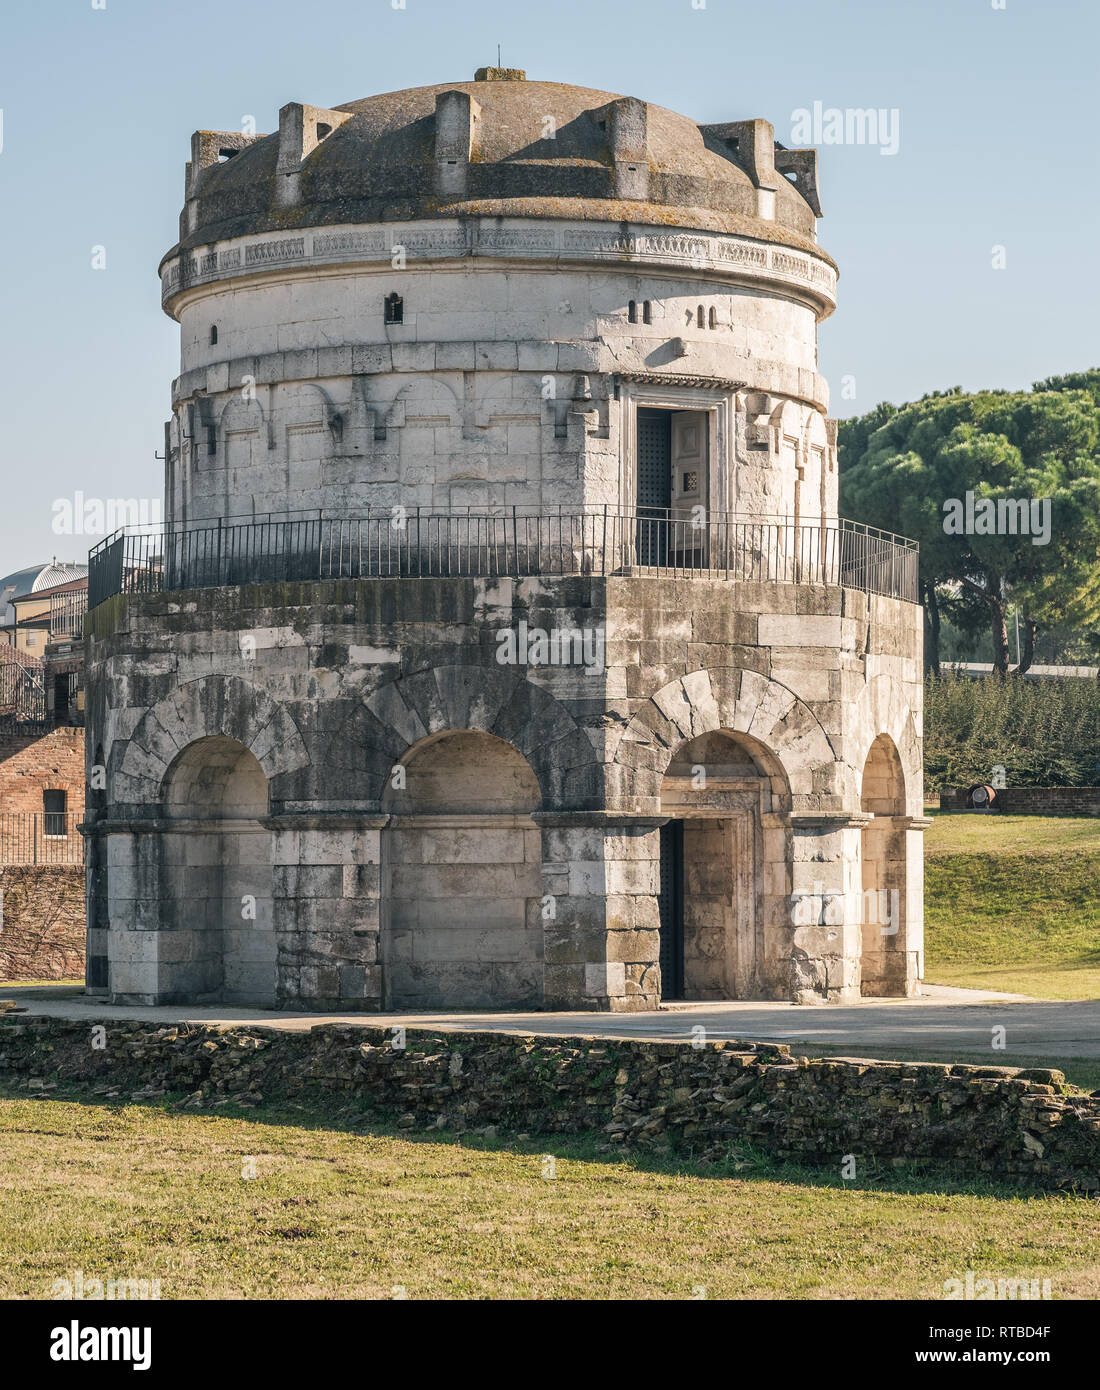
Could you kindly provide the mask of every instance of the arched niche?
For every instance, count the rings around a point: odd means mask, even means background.
[[[861,830],[861,994],[869,998],[907,994],[907,844],[906,794],[904,772],[897,748],[889,734],[881,733],[875,737],[863,766],[861,782],[861,812],[869,818]]]
[[[246,746],[230,737],[214,735],[198,739],[186,747],[169,767],[163,782],[162,889],[163,921],[161,943],[166,992],[200,1002],[220,1002],[263,1007],[274,1006],[276,991],[276,945],[272,919],[272,880],[270,834],[262,823],[268,812],[268,780],[258,760]]]
[[[205,819],[209,820],[258,818],[266,815],[268,808],[267,780],[262,768],[250,750],[236,740],[223,736],[210,736],[198,740],[187,747],[174,762],[165,780],[164,807],[167,816],[172,819]]]
[[[392,815],[383,840],[384,913],[383,947],[388,1008],[501,1008],[538,1007],[543,993],[543,923],[541,913],[541,833],[531,815],[542,804],[538,781],[526,758],[509,742],[478,730],[456,730],[437,734],[415,745],[392,770],[383,804]]]
[[[510,742],[482,731],[468,730],[439,733],[416,744],[400,761],[401,776],[391,776],[383,804],[395,813],[456,814],[472,811],[481,814],[530,813],[542,804],[538,781],[526,758]]]

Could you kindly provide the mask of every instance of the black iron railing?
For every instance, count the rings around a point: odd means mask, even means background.
[[[654,510],[537,511],[518,507],[496,511],[432,512],[406,508],[341,518],[315,515],[237,519],[153,528],[126,528],[98,544],[89,560],[89,606],[93,608],[113,595],[276,582],[351,578],[657,574],[686,578],[717,578],[745,582],[839,585],[916,602],[918,549],[914,541],[845,520],[809,523],[719,515],[702,521]]]
[[[62,812],[9,812],[0,814],[0,866],[28,865],[81,865],[84,861],[83,838],[77,828],[82,819],[80,813]]]
[[[0,646],[0,733],[41,732],[48,727],[44,670],[43,664],[38,660],[8,647]]]

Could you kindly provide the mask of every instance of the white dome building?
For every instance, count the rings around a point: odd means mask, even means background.
[[[835,432],[817,365],[816,324],[834,309],[836,266],[817,244],[816,153],[782,148],[762,119],[707,126],[643,101],[485,69],[473,81],[393,93],[329,110],[291,103],[271,136],[195,133],[179,242],[161,264],[164,309],[181,323],[182,359],[167,436],[165,531],[117,535],[92,554],[89,659],[89,753],[108,773],[90,832],[89,982],[118,1000],[243,1002],[339,1009],[486,1007],[655,1008],[661,997],[847,999],[914,992],[921,972],[921,628],[913,545],[837,519]]]

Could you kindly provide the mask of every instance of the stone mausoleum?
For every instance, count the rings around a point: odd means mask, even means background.
[[[88,983],[118,1003],[216,1002],[336,1010],[474,1008],[655,1009],[662,999],[783,999],[811,1003],[914,993],[922,973],[921,627],[914,545],[838,517],[835,430],[817,363],[817,324],[833,310],[837,267],[819,245],[816,152],[783,148],[762,118],[707,125],[644,101],[489,68],[467,81],[389,93],[330,109],[289,103],[274,134],[198,131],[192,138],[179,240],[160,265],[164,310],[181,325],[182,359],[166,433],[166,524],[110,536],[91,556],[88,638]]]

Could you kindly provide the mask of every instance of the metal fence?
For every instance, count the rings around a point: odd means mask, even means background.
[[[56,594],[51,597],[50,629],[51,638],[65,637],[78,638],[83,635],[84,619],[88,609],[88,593],[86,588],[63,594]]]
[[[127,528],[102,541],[90,554],[89,603],[92,608],[117,593],[142,593],[257,583],[352,578],[658,574],[685,578],[708,577],[746,582],[839,585],[916,602],[918,549],[914,541],[845,520],[800,525],[790,520],[716,516],[701,522],[658,509],[565,511],[516,509],[438,513],[405,508],[348,517],[274,517],[160,528]]]
[[[44,670],[41,661],[0,646],[0,733],[17,733],[43,731],[48,726]]]
[[[84,861],[83,838],[76,829],[83,817],[78,813],[62,812],[20,813],[0,813],[0,866],[34,865],[82,865]]]

